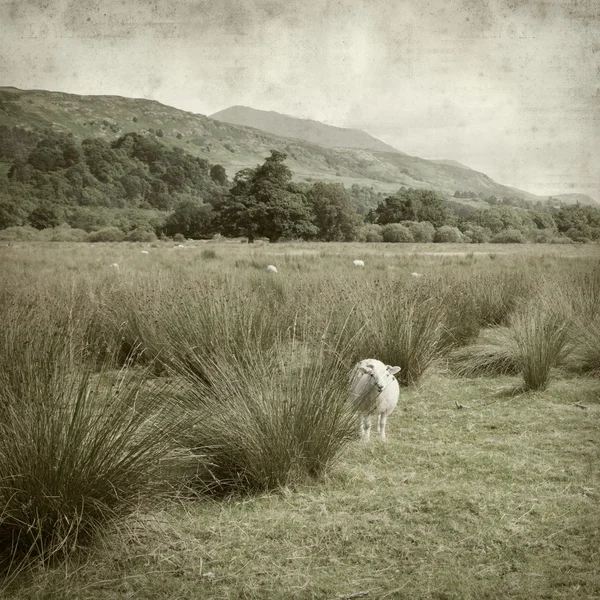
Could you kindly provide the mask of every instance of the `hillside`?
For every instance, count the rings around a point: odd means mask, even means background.
[[[433,159],[430,161],[439,164],[444,165],[453,166],[469,170],[471,170],[471,168],[459,162],[454,160],[444,159]]]
[[[182,148],[193,155],[224,166],[230,178],[241,168],[257,166],[274,149],[287,153],[289,166],[298,182],[317,180],[371,186],[384,193],[394,192],[400,187],[431,188],[453,195],[456,190],[467,190],[487,196],[517,196],[530,201],[546,200],[541,197],[498,184],[486,175],[467,168],[413,157],[394,150],[387,151],[345,148],[330,148],[306,141],[276,136],[247,126],[234,125],[164,105],[156,101],[115,96],[86,96],[38,90],[26,91],[5,87],[0,89],[0,125],[17,126],[30,130],[47,128],[73,134],[77,139],[100,138],[109,141],[129,132],[155,135],[168,144]]]
[[[317,121],[297,118],[271,111],[265,111],[243,106],[234,106],[210,115],[210,118],[231,124],[250,127],[282,137],[292,138],[305,141],[332,148],[349,148],[387,152],[399,152],[399,151],[363,131],[343,128],[327,125]]]
[[[567,194],[557,194],[552,197],[564,204],[576,204],[596,206],[597,207],[599,203],[589,196],[584,194],[574,193]]]

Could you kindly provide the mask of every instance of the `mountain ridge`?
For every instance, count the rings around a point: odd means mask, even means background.
[[[274,111],[266,111],[241,105],[236,105],[209,115],[210,118],[231,124],[252,127],[282,137],[298,139],[324,146],[334,148],[349,148],[387,152],[402,152],[361,130],[328,125],[315,120],[299,118]]]
[[[371,187],[386,194],[393,193],[403,186],[422,189],[432,188],[452,196],[456,190],[468,190],[476,194],[519,197],[534,203],[547,198],[499,184],[486,175],[468,168],[443,164],[405,154],[397,150],[383,151],[354,148],[330,148],[299,139],[282,137],[248,126],[230,124],[199,114],[168,106],[154,100],[113,95],[81,95],[41,90],[22,90],[12,87],[0,87],[0,125],[37,129],[49,128],[70,133],[77,139],[97,137],[110,140],[130,132],[157,136],[170,145],[179,147],[194,155],[224,166],[231,177],[242,168],[253,168],[267,157],[272,149],[285,152],[295,180],[309,182],[318,180]]]

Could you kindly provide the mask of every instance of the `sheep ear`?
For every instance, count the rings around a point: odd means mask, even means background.
[[[386,368],[389,373],[393,375],[394,375],[400,371],[401,369],[401,367],[397,366],[391,367],[393,366],[387,365]]]

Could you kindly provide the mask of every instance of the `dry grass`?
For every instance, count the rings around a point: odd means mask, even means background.
[[[71,553],[58,567],[47,564],[20,574],[4,592],[7,597],[36,599],[57,597],[114,598],[328,598],[363,591],[376,598],[576,598],[600,596],[597,535],[599,473],[597,468],[599,381],[554,370],[545,390],[524,394],[518,377],[464,378],[441,375],[437,366],[491,322],[519,328],[519,311],[532,309],[542,325],[551,311],[535,311],[533,300],[543,279],[567,291],[574,322],[587,323],[596,308],[595,247],[485,247],[482,255],[460,247],[339,244],[260,245],[199,243],[181,250],[157,243],[145,257],[137,245],[23,245],[0,249],[1,380],[7,393],[30,398],[31,413],[3,412],[4,444],[0,457],[7,478],[23,477],[21,509],[30,506],[25,498],[44,500],[39,515],[66,514],[77,502],[54,501],[64,492],[35,493],[35,472],[54,474],[49,450],[22,469],[16,455],[32,457],[38,442],[48,439],[69,468],[58,482],[74,481],[86,508],[95,490],[82,484],[99,472],[105,491],[116,490],[110,512],[127,514],[140,498],[139,512],[123,521],[83,519],[95,534],[85,541],[89,554]],[[350,444],[344,378],[356,359],[372,355],[398,365],[399,347],[410,359],[422,351],[427,361],[416,360],[419,385],[402,389],[398,408],[389,420],[389,443]],[[88,394],[89,388],[64,385],[99,365],[97,351],[132,375],[156,364],[154,380],[146,369],[128,401],[111,405],[112,395]],[[148,419],[130,419],[136,391],[152,391],[156,410],[179,406],[166,420],[179,426],[166,445],[144,438]],[[472,375],[510,364],[523,371],[526,351],[497,330],[495,344],[505,358],[482,356]],[[190,465],[206,488],[207,472],[220,490],[247,492],[216,501],[189,495]],[[103,468],[116,459],[134,469],[138,450],[162,456],[130,477]],[[158,510],[149,492],[170,478],[173,488]],[[79,440],[93,440],[102,431],[101,453],[81,453]],[[542,327],[532,346],[539,349],[563,327]],[[557,364],[562,341],[536,359],[542,365]],[[37,426],[35,414],[50,418],[53,428]],[[69,407],[68,419],[59,419],[52,406]],[[132,493],[122,493],[117,481],[133,482]],[[571,356],[583,366],[583,344]],[[364,270],[352,267],[354,257],[366,260]],[[274,277],[263,269],[273,263],[281,272]],[[107,268],[114,261],[122,265],[118,273]],[[589,326],[591,348],[597,332]],[[106,456],[100,467],[92,456]]]
[[[334,598],[367,590],[372,598],[593,598],[600,594],[597,514],[600,507],[598,455],[600,398],[598,384],[570,379],[557,381],[545,392],[525,396],[506,393],[520,383],[516,377],[462,381],[433,376],[419,387],[402,392],[401,409],[390,417],[388,442],[355,443],[326,480],[296,490],[225,502],[172,501],[152,513],[140,513],[127,528],[111,534],[104,545],[83,564],[74,563],[21,580],[10,598],[34,600],[53,597],[81,597],[98,600],[128,595],[153,599],[167,598]],[[471,408],[456,411],[457,400]],[[584,410],[573,405],[577,401],[589,407]]]

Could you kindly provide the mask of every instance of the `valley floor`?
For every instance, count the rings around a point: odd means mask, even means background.
[[[367,591],[367,598],[595,598],[600,596],[600,555],[598,515],[600,511],[600,384],[593,380],[558,376],[545,393],[519,394],[517,377],[459,380],[446,375],[435,375],[418,389],[402,390],[398,410],[389,418],[387,443],[376,438],[369,444],[357,441],[324,482],[276,494],[220,502],[204,500],[174,499],[141,511],[83,562],[20,579],[8,598],[160,599],[341,598]]]

